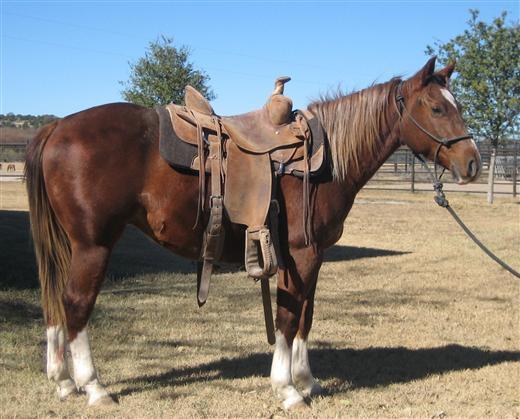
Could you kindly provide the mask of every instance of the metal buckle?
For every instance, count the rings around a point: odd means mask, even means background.
[[[222,195],[218,196],[211,195],[209,199],[209,202],[210,208],[214,208],[212,207],[217,206],[221,207],[223,198]],[[215,200],[216,202],[216,203],[214,202]]]
[[[277,169],[276,174],[280,176],[284,174],[285,167],[285,163],[284,162],[280,162],[279,164],[278,171]]]

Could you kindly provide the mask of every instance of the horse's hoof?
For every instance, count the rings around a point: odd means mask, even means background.
[[[109,395],[107,394],[93,400],[89,399],[88,406],[91,407],[106,406],[104,407],[114,406],[118,404],[116,400]]]
[[[283,408],[287,411],[294,411],[303,410],[308,408],[308,406],[304,399],[298,394],[297,397],[292,397],[288,398],[283,401]]]
[[[323,389],[321,385],[317,382],[313,382],[313,384],[309,387],[305,389],[301,392],[303,396],[307,398],[311,398],[315,396],[317,396],[323,393]]]
[[[309,406],[303,399],[301,400],[296,402],[286,407],[284,406],[286,410],[292,412],[308,410]]]
[[[58,385],[57,390],[58,396],[60,401],[64,401],[65,400],[72,394],[77,392],[77,390],[76,386],[73,381],[69,379],[62,382]]]
[[[85,391],[88,397],[88,406],[101,406],[99,405],[107,406],[116,404],[116,402],[108,393],[105,388],[101,385],[97,379],[84,386]]]

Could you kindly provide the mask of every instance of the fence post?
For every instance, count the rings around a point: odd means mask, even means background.
[[[415,157],[416,156],[412,155],[411,168],[411,192],[414,193],[415,191]]]
[[[518,141],[515,141],[514,153],[513,164],[513,171],[512,175],[513,187],[513,197],[517,197],[517,181],[518,161]]]
[[[409,149],[407,148],[406,147],[405,158],[405,174],[409,173],[408,172],[408,153]]]

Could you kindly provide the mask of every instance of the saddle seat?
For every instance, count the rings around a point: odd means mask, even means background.
[[[202,126],[207,129],[214,130],[215,117],[221,121],[224,133],[243,150],[260,154],[273,151],[280,148],[290,147],[301,144],[303,140],[300,127],[294,124],[295,118],[292,109],[293,104],[291,99],[283,95],[284,84],[289,81],[290,77],[279,77],[275,83],[275,88],[264,107],[258,110],[234,116],[217,116],[206,98],[199,92],[191,86],[187,86],[185,92],[185,107],[188,111],[184,115],[191,123],[195,122],[190,117],[190,110],[203,115],[197,118]]]

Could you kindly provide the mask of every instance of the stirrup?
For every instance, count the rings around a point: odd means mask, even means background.
[[[265,225],[258,227],[250,227],[246,229],[245,263],[247,274],[256,280],[269,278],[277,272],[278,264],[273,241],[269,229]]]

